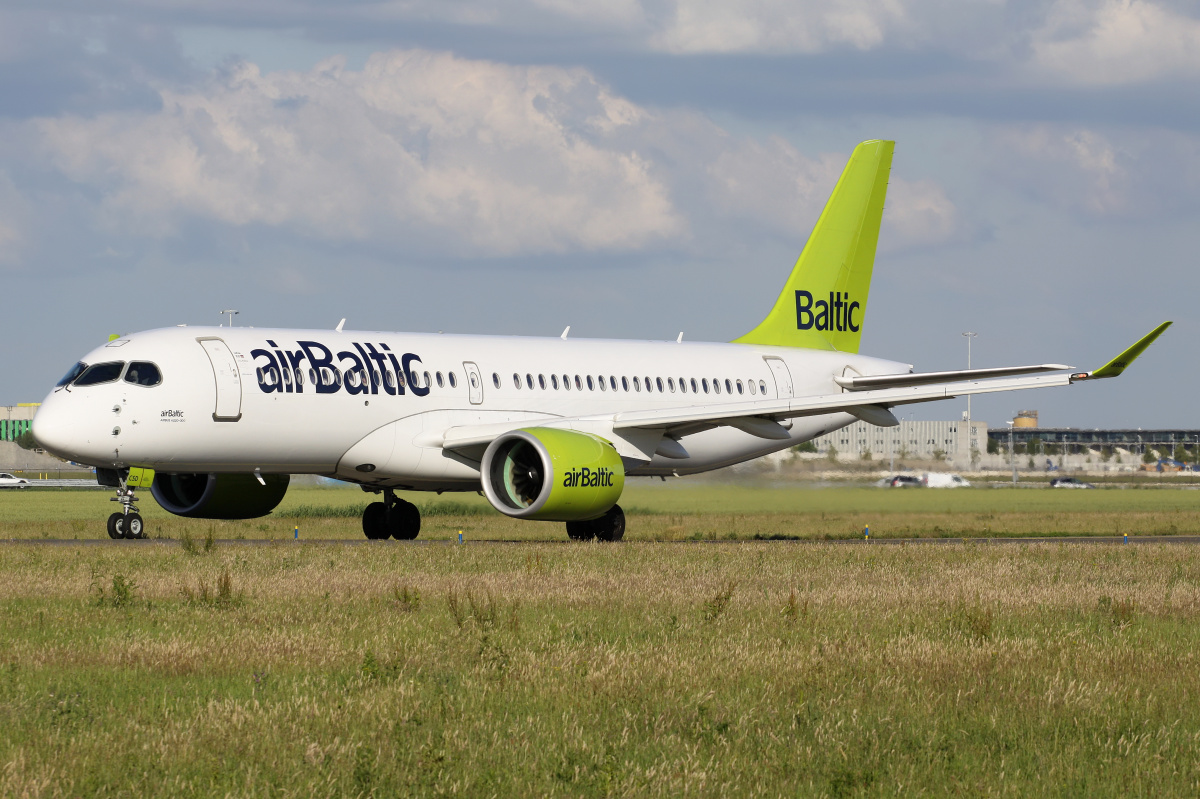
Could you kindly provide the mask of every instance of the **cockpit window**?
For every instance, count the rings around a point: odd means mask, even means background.
[[[149,362],[131,361],[124,377],[125,382],[147,387],[159,385],[162,381],[161,374],[157,366]]]
[[[82,361],[75,364],[66,374],[62,379],[56,383],[56,388],[66,386],[80,376],[88,366]]]
[[[74,386],[87,386],[101,384],[115,381],[121,376],[125,363],[120,361],[95,364],[89,367],[74,381]]]

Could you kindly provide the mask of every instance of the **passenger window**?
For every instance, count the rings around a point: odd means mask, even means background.
[[[313,385],[317,385],[317,375],[314,369],[310,368],[308,371],[309,382]]]
[[[125,366],[125,362],[107,362],[93,365],[87,368],[82,373],[73,383],[77,386],[87,386],[113,382],[120,378]]]
[[[304,370],[299,368],[294,369],[295,374],[294,376],[296,387],[303,387],[304,383]]]
[[[67,385],[80,376],[87,369],[87,364],[81,361],[76,363],[56,384],[56,387],[62,387]]]
[[[609,379],[611,388],[614,392],[617,391],[617,380],[615,376],[610,375]]]
[[[599,386],[602,391],[607,391],[606,379],[602,376],[598,376],[598,382]]]
[[[436,381],[439,388],[443,388],[444,386],[443,375],[439,370],[436,374]]]
[[[651,378],[647,376],[644,380],[644,384],[647,392],[653,393],[653,386]]]
[[[655,379],[655,381],[658,392],[661,393],[664,391],[664,387],[662,378],[660,377]]]
[[[161,381],[161,375],[157,367],[151,362],[131,362],[125,376],[124,380],[129,383],[148,387],[159,385]],[[259,382],[263,382],[264,376],[260,368]]]
[[[629,392],[629,383],[627,377],[623,376],[621,380],[622,387],[625,392]]]
[[[633,379],[633,383],[635,391],[640,392],[641,390],[640,380],[636,375]]]
[[[406,387],[406,378],[403,369],[402,369],[396,373],[397,386],[402,389]]]
[[[542,390],[546,390],[546,380],[544,374],[539,374],[538,379],[539,386]]]
[[[515,373],[513,375],[513,381],[514,385],[517,389],[521,389],[521,380],[519,374]]]
[[[533,390],[534,384],[533,378],[531,374],[527,373],[526,378],[526,383],[529,389]]]
[[[582,390],[582,381],[580,375],[575,375],[574,378],[575,385],[577,390]]]
[[[457,380],[455,372],[449,372],[447,376],[449,384],[451,388],[457,388]],[[472,375],[472,385],[474,385],[474,380]]]
[[[586,379],[587,384],[589,390],[595,390],[595,387],[593,377],[589,374]]]
[[[752,396],[756,394],[756,386],[754,380],[748,380],[748,386],[750,393]]]
[[[681,393],[686,393],[687,390],[685,378],[679,378],[679,386]]]
[[[551,374],[551,383],[554,390],[559,390],[559,383],[557,375]]]
[[[736,381],[737,390],[739,395],[744,393],[744,388],[743,383],[740,379]]]
[[[390,371],[386,371],[383,373],[384,381],[388,388],[394,388],[395,381],[393,373]]]
[[[498,373],[493,373],[493,379],[494,387],[498,389],[501,387],[501,382]]]
[[[719,395],[721,392],[721,388],[719,379],[714,379],[712,384],[713,386],[714,393]]]
[[[676,389],[674,379],[669,377],[667,381],[668,386],[671,393],[674,393]]]
[[[430,373],[426,371],[423,374],[424,379],[423,382],[423,387],[427,388],[431,387],[432,382]]]
[[[697,387],[697,382],[694,378],[690,379],[690,384],[692,393],[699,393]]]
[[[701,381],[704,393],[707,394],[709,393],[709,384],[707,378],[702,378],[702,381]]]

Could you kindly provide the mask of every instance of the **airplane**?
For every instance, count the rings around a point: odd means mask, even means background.
[[[1047,387],[1117,376],[1172,323],[1166,321],[1098,370],[1078,373],[1059,363],[917,374],[911,365],[858,354],[895,142],[875,139],[857,145],[771,311],[754,329],[730,343],[585,339],[520,337],[355,331],[323,330],[177,326],[116,337],[85,355],[52,389],[33,420],[33,437],[50,454],[96,467],[98,482],[115,490],[121,510],[108,517],[111,538],[145,537],[136,491],[147,487],[163,509],[184,517],[240,520],[267,515],[282,501],[292,474],[314,474],[351,482],[380,497],[363,511],[362,528],[367,539],[414,539],[421,528],[420,512],[399,491],[481,491],[498,512],[519,519],[564,522],[571,540],[620,540],[626,527],[619,501],[627,477],[689,475],[736,464],[805,442],[859,420],[883,427],[896,425],[895,406],[985,393]]]

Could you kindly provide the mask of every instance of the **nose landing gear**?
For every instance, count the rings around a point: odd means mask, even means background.
[[[109,516],[107,523],[107,532],[112,539],[145,539],[146,535],[143,521],[136,508],[137,497],[134,492],[137,487],[148,487],[153,483],[154,469],[136,467],[125,470],[98,468],[96,473],[98,485],[115,488],[117,495],[110,500],[121,504],[122,510]]]
[[[390,537],[400,540],[411,540],[416,538],[420,531],[421,521],[420,513],[416,506],[395,496],[393,489],[383,488],[384,501],[370,503],[363,512],[362,523],[365,536],[372,540],[383,540]]]
[[[111,539],[144,539],[146,535],[142,518],[135,508],[137,500],[133,489],[128,483],[125,477],[118,477],[117,496],[109,499],[122,504],[122,511],[112,513],[107,522],[107,531]]]

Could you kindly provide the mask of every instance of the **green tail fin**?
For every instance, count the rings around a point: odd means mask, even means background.
[[[894,145],[893,141],[872,140],[859,144],[855,149],[773,309],[757,327],[733,343],[799,347],[857,353],[865,314]]]

